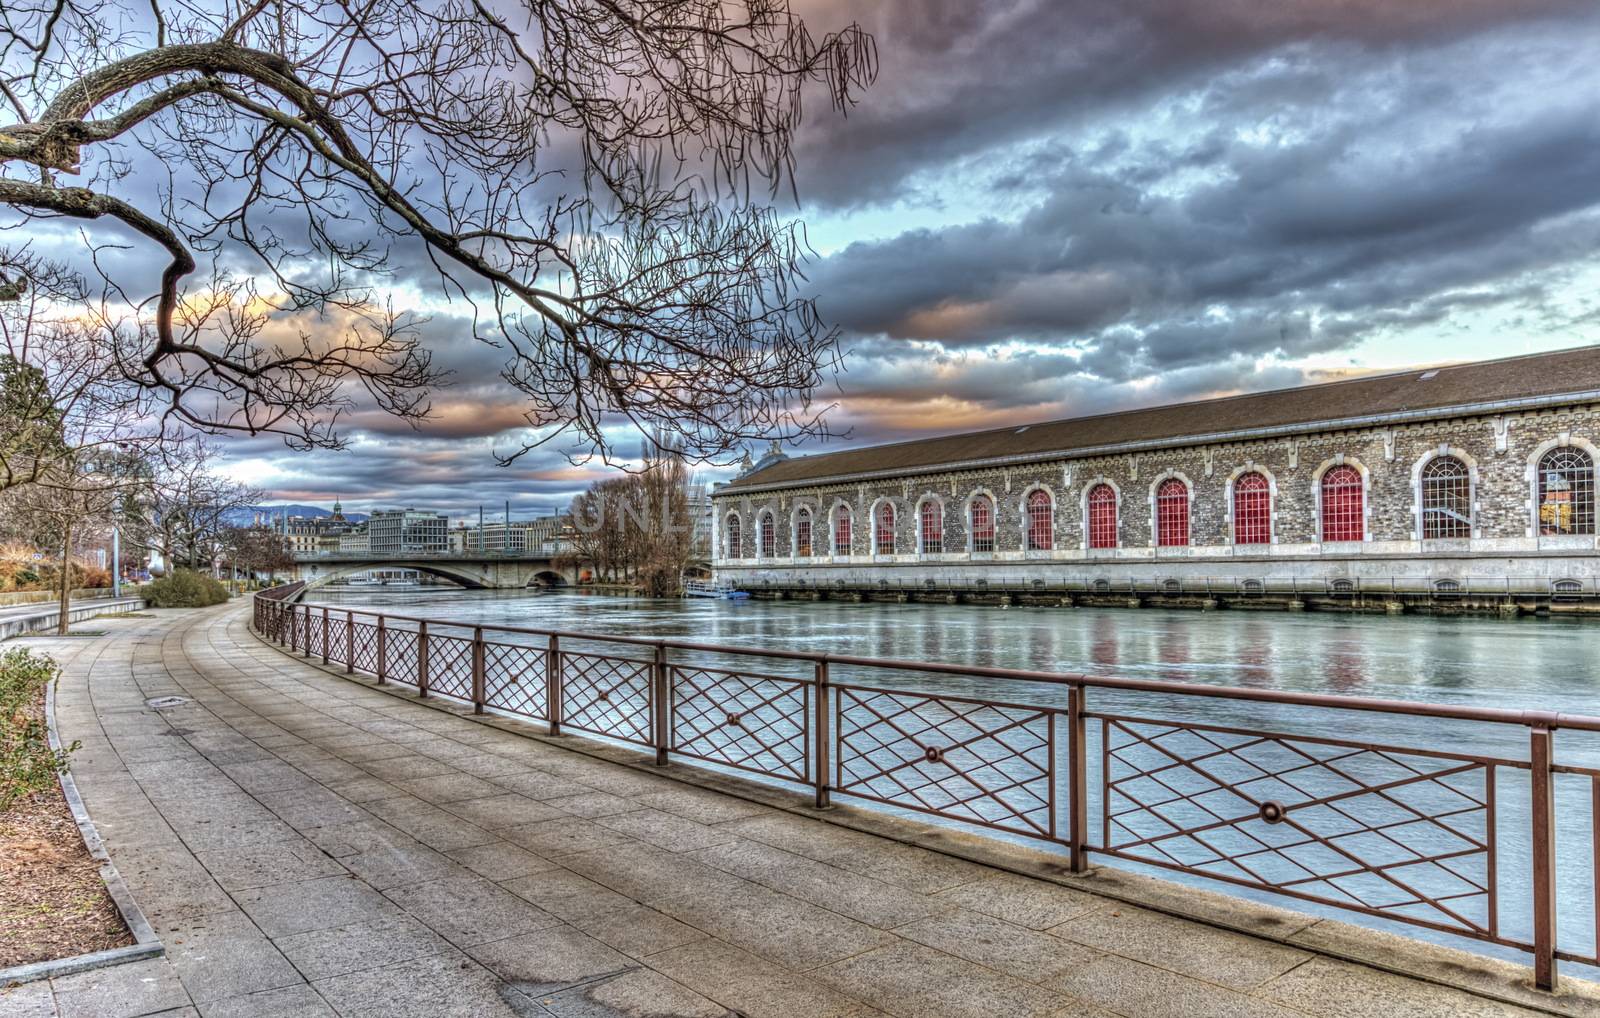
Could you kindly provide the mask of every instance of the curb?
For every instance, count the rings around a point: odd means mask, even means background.
[[[105,887],[136,942],[132,945],[54,960],[31,963],[0,970],[0,986],[22,983],[162,956],[166,950],[109,855],[80,795],[69,769],[58,776],[61,789],[89,853],[100,865],[99,872]],[[57,750],[63,746],[57,727],[55,707],[55,683],[51,682],[46,694],[45,707],[50,749]]]
[[[367,672],[346,673],[342,665],[324,664],[280,646],[245,619],[246,629],[260,642],[290,660],[371,691],[573,753],[850,830],[1088,893],[1116,902],[1469,994],[1478,998],[1567,1018],[1600,1017],[1600,985],[1566,974],[1555,994],[1533,989],[1526,966],[1333,918],[1304,913],[1131,871],[1097,866],[1087,875],[1072,874],[1061,859],[1032,847],[839,803],[822,810],[795,802],[793,790],[681,762],[678,767],[660,767],[639,757],[639,751],[576,735],[553,736],[538,730],[539,722],[496,714],[473,714],[471,704],[441,695],[420,699],[413,687],[391,683],[380,685]]]

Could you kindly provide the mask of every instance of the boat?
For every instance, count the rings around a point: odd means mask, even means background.
[[[684,580],[683,584],[684,596],[689,597],[700,597],[737,600],[750,598],[748,592],[736,588],[731,585],[723,583],[711,583],[695,580]]]

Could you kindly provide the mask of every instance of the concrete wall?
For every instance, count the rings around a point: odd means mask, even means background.
[[[27,604],[44,603],[54,603],[59,597],[58,591],[18,591],[0,592],[0,607],[8,607]],[[70,597],[74,600],[109,597],[113,594],[110,588],[80,588],[72,591]],[[131,589],[134,584],[126,584],[125,587]]]
[[[39,633],[56,629],[60,614],[56,605],[52,604],[31,612],[19,612],[0,619],[0,640],[31,633]],[[68,618],[70,623],[88,619],[104,614],[120,614],[139,610],[145,607],[143,598],[124,598],[120,599],[98,598],[87,604],[75,604],[69,607]]]

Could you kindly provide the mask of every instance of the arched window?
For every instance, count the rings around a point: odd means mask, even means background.
[[[1115,490],[1110,484],[1100,483],[1092,488],[1087,497],[1089,547],[1093,549],[1116,548],[1118,544],[1118,498]]]
[[[1538,469],[1538,494],[1540,533],[1547,534],[1595,534],[1595,482],[1593,461],[1585,451],[1570,446],[1552,449],[1540,459]]]
[[[1241,545],[1269,544],[1271,540],[1271,494],[1270,483],[1262,473],[1252,472],[1243,475],[1236,479],[1233,485],[1234,542]]]
[[[892,503],[885,501],[877,509],[875,525],[875,549],[877,554],[884,555],[894,554],[894,537],[895,515]]]
[[[841,504],[835,512],[833,532],[833,547],[835,555],[849,555],[851,551],[852,537],[852,519],[849,507]]]
[[[741,531],[741,520],[737,514],[730,514],[727,519],[726,526],[726,555],[730,558],[742,558]]]
[[[996,531],[993,499],[986,495],[980,494],[973,497],[969,506],[971,551],[975,553],[992,553],[995,549],[995,535]]]
[[[943,529],[942,506],[936,499],[927,499],[920,508],[920,525],[921,551],[925,554],[940,554],[943,550]]]
[[[1471,481],[1468,467],[1460,459],[1449,456],[1439,456],[1426,463],[1421,472],[1422,537],[1426,539],[1471,537],[1472,527]]]
[[[1170,478],[1160,483],[1156,493],[1156,536],[1158,546],[1185,546],[1189,544],[1189,492],[1186,484],[1178,478]]]
[[[771,557],[775,555],[775,534],[774,517],[770,510],[764,512],[758,519],[758,536],[759,556],[764,557]]]
[[[1326,541],[1361,541],[1364,537],[1364,492],[1361,474],[1354,466],[1338,465],[1325,472],[1320,481],[1321,499],[1321,540]]]
[[[1049,550],[1053,548],[1053,505],[1051,497],[1048,492],[1041,489],[1030,492],[1026,500],[1026,548],[1031,551],[1040,550]]]
[[[812,517],[809,508],[801,507],[797,512],[795,518],[795,557],[806,558],[812,557]]]

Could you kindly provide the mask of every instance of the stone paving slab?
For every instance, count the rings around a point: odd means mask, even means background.
[[[1143,1018],[1531,1018],[1536,1012],[1134,907],[663,778],[406,701],[311,666],[252,637],[243,604],[105,621],[105,638],[46,643],[67,665],[57,702],[63,736],[84,740],[74,771],[90,811],[168,948],[167,957],[0,990],[0,1018],[186,1016],[205,1018],[491,1016],[597,1018],[840,1018],[1020,1015]],[[152,695],[181,695],[191,702],[162,712],[143,705]]]

